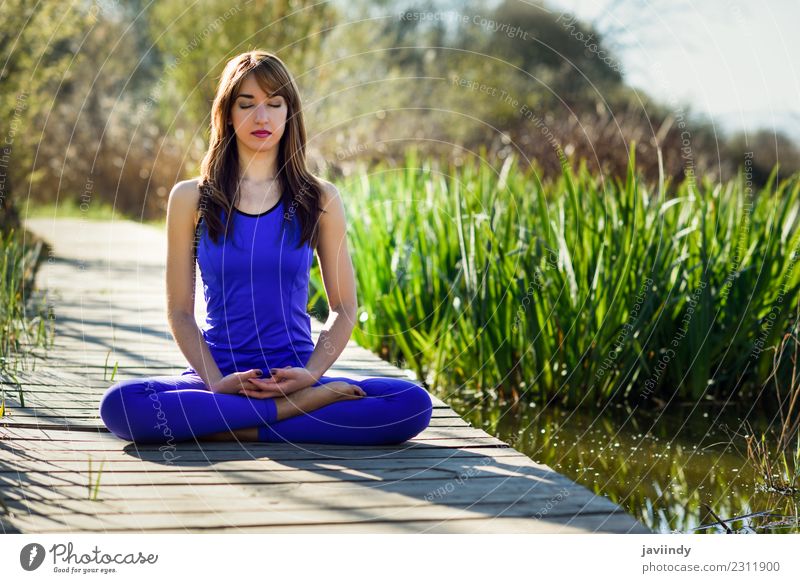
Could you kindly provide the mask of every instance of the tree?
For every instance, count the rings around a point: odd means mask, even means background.
[[[19,225],[17,187],[32,178],[32,166],[37,137],[33,122],[54,103],[59,92],[69,92],[72,83],[70,64],[78,57],[80,32],[95,19],[96,9],[87,4],[69,6],[67,10],[59,3],[54,2],[33,4],[24,0],[6,0],[0,6],[0,51],[4,63],[0,72],[0,134],[3,144],[0,153],[0,232]]]

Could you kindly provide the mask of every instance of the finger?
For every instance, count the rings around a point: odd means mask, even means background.
[[[282,379],[283,377],[283,373],[284,372],[279,369],[274,368],[269,371],[269,376],[266,378],[261,380],[273,380],[277,381]]]
[[[366,396],[366,393],[360,386],[352,384],[348,384],[348,387],[352,390],[354,394],[358,394],[360,396]]]
[[[281,380],[285,379],[289,376],[286,369],[290,367],[284,367],[282,368],[273,369],[272,374],[273,378],[275,378]]]
[[[250,390],[261,391],[267,390],[274,391],[278,391],[280,387],[274,386],[269,381],[265,381],[261,379],[252,378],[247,380],[245,387]]]
[[[280,382],[272,379],[250,379],[250,383],[256,387],[260,389],[265,389],[280,390],[281,386]]]
[[[284,391],[291,388],[293,384],[292,379],[283,379],[279,380],[267,379],[251,379],[255,385],[260,388],[277,390],[280,391]]]
[[[259,381],[253,382],[253,379],[251,379],[249,390],[257,392],[262,395],[266,393],[272,396],[284,396],[286,389],[286,387],[280,385],[274,386],[270,383],[266,383]]]
[[[272,383],[276,382],[271,378],[268,377],[264,378],[253,378],[249,379],[250,382],[257,385],[262,385],[266,383]]]
[[[262,388],[259,383],[263,382],[262,380],[255,377],[250,378],[242,379],[240,388],[245,388],[253,390]]]

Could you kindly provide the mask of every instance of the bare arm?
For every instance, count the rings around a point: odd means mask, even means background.
[[[314,350],[306,366],[315,378],[319,379],[337,359],[344,349],[351,336],[355,323],[357,307],[356,281],[346,239],[346,218],[343,203],[336,187],[329,183],[325,183],[327,192],[323,202],[323,208],[327,211],[320,216],[320,232],[317,253],[325,289],[330,309],[328,318],[324,325]]]
[[[209,348],[196,323],[194,315],[194,279],[195,268],[192,249],[199,197],[196,180],[186,180],[175,185],[169,195],[167,213],[167,255],[166,276],[168,320],[173,337],[187,360],[209,388],[223,377],[210,352]]]

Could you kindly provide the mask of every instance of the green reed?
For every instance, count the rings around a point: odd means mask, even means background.
[[[103,371],[103,380],[106,381],[111,380],[109,381],[113,382],[115,378],[116,374],[118,370],[118,361],[115,361],[114,366],[111,373],[110,379],[108,377],[108,361],[111,354],[111,350],[108,350],[105,359]]]
[[[31,297],[34,287],[35,274],[42,260],[44,243],[38,239],[31,243],[31,237],[28,238],[27,245],[23,244],[22,234],[12,228],[6,234],[0,233],[0,322],[0,370],[9,371],[17,368],[20,357],[24,357],[29,349],[38,346],[45,347],[52,338],[52,322],[48,325],[45,300],[33,301]]]
[[[770,375],[764,385],[774,387],[779,420],[768,433],[758,433],[747,423],[747,432],[744,436],[747,447],[747,457],[760,479],[759,484],[765,491],[778,493],[788,496],[796,496],[800,491],[800,370],[798,366],[800,358],[800,300],[796,305],[793,329],[784,335],[772,356],[773,367]]]
[[[105,459],[102,461],[93,482],[92,459],[91,455],[88,456],[88,482],[87,487],[88,489],[87,498],[93,501],[97,501],[98,499],[100,484]]]
[[[800,183],[796,176],[775,184],[775,171],[768,185],[753,192],[742,176],[723,185],[688,179],[673,186],[666,179],[651,187],[637,177],[633,153],[625,180],[590,175],[583,163],[576,170],[565,162],[560,179],[542,183],[535,168],[522,170],[514,157],[506,158],[498,169],[483,161],[458,167],[432,160],[419,161],[411,151],[403,168],[376,167],[343,185],[349,217],[349,241],[356,271],[360,308],[354,340],[391,361],[410,367],[432,387],[459,388],[459,393],[572,404],[678,398],[697,399],[705,395],[725,396],[759,384],[770,372],[769,348],[775,346],[788,326],[790,308],[800,289],[798,210]],[[312,280],[317,305],[322,294],[318,272]]]

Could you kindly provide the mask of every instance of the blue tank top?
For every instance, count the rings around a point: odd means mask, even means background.
[[[309,276],[314,251],[306,241],[299,249],[300,225],[295,212],[289,221],[284,220],[284,204],[281,199],[271,209],[259,214],[249,214],[234,208],[232,219],[233,233],[227,237],[221,235],[216,245],[207,233],[205,222],[201,218],[197,252],[197,260],[201,273],[207,316],[201,331],[223,376],[253,368],[262,368],[266,376],[270,367],[305,366],[314,348],[311,332],[310,316],[307,312]],[[226,213],[222,210],[222,224],[227,223]]]

